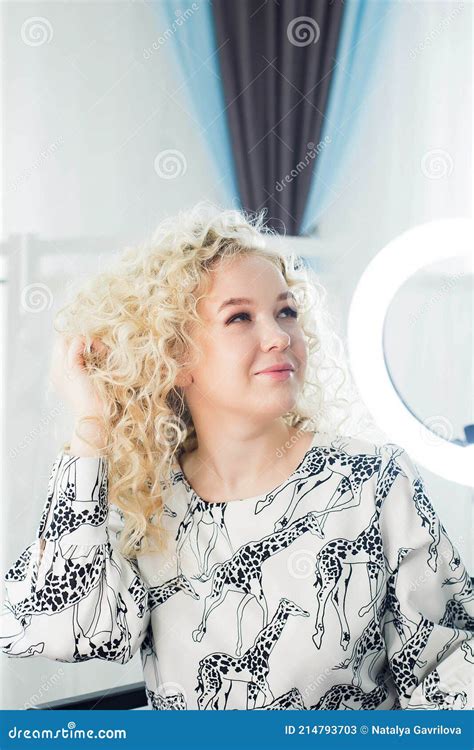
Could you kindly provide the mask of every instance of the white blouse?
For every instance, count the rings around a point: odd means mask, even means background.
[[[165,494],[163,522],[170,534],[171,546],[167,553],[140,555],[136,562],[118,552],[118,539],[124,522],[121,510],[107,502],[107,460],[59,453],[53,465],[45,506],[35,539],[5,573],[0,645],[8,657],[42,656],[67,663],[97,658],[125,663],[140,650],[148,703],[152,709],[470,709],[472,705],[472,666],[474,659],[474,600],[470,576],[433,508],[416,465],[401,447],[391,442],[378,446],[366,440],[318,432],[298,468],[271,492],[246,499],[212,503],[202,500],[192,489],[176,460],[171,469],[173,485]]]

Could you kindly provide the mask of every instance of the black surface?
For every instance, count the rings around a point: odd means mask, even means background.
[[[33,710],[114,710],[133,709],[145,706],[147,702],[144,682],[140,682],[104,691],[99,691],[40,704],[33,707]]]

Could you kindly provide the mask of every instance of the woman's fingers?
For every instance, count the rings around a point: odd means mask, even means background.
[[[67,370],[71,373],[75,370],[84,366],[83,354],[85,345],[85,336],[74,336],[67,349]]]
[[[64,385],[66,390],[70,390],[66,383],[73,381],[82,382],[84,375],[89,385],[86,362],[90,360],[91,355],[96,358],[104,356],[108,349],[99,338],[95,337],[91,340],[91,345],[87,353],[86,335],[75,335],[57,334],[53,348],[49,380],[52,385],[62,391]]]
[[[100,354],[104,354],[108,352],[108,348],[101,340],[97,338],[93,338],[92,341],[92,349],[96,351]]]

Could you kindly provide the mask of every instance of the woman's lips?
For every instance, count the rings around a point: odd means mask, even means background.
[[[269,377],[275,380],[287,380],[294,371],[289,369],[285,370],[269,371],[263,371],[256,374],[259,375]]]

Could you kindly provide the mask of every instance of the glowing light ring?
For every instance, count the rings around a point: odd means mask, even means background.
[[[469,218],[439,220],[418,226],[405,232],[393,240],[378,253],[368,265],[357,286],[351,302],[348,321],[348,343],[352,371],[362,397],[377,423],[393,441],[403,446],[415,461],[435,473],[461,485],[474,486],[474,444],[463,446],[437,436],[433,445],[433,433],[406,408],[393,387],[384,361],[383,344],[384,321],[391,301],[404,282],[423,267],[453,257],[462,258],[471,273],[473,269],[474,223]]]

